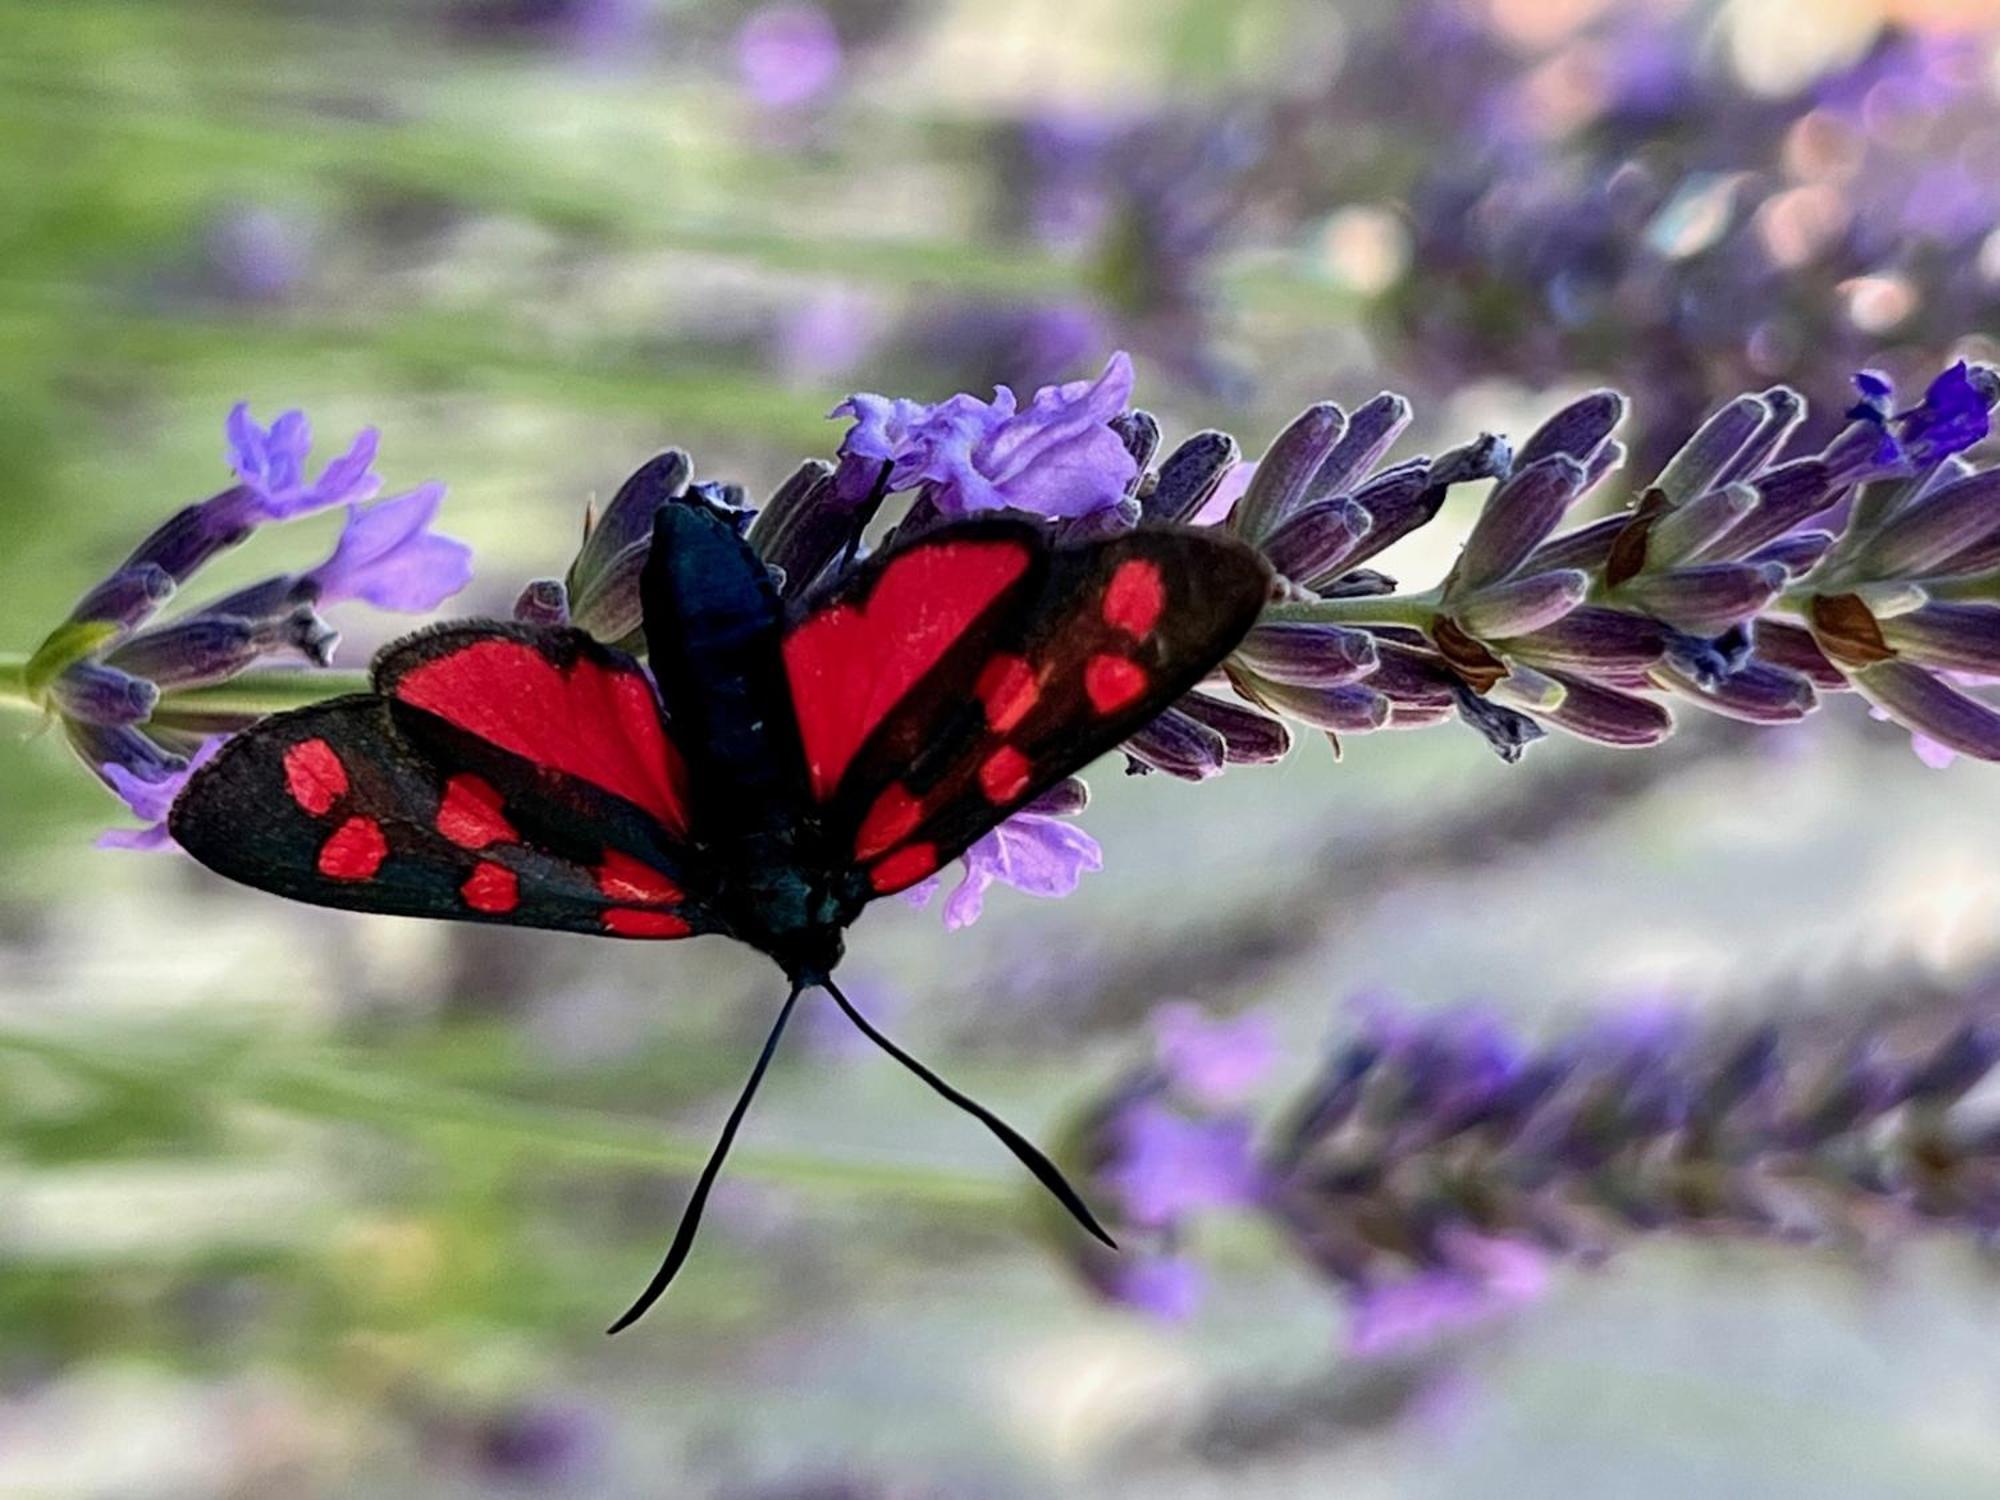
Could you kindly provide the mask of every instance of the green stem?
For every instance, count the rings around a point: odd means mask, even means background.
[[[1435,590],[1420,594],[1362,596],[1276,603],[1267,606],[1260,618],[1265,623],[1311,623],[1350,626],[1404,626],[1427,631],[1438,614],[1438,597]]]
[[[179,1098],[195,1091],[304,1118],[364,1126],[410,1137],[469,1132],[487,1149],[508,1151],[526,1158],[692,1173],[706,1161],[713,1141],[704,1131],[684,1133],[598,1111],[533,1103],[390,1073],[332,1052],[315,1058],[259,1059],[254,1048],[149,1049],[17,1028],[0,1028],[0,1052],[33,1057],[109,1088],[170,1091]],[[875,1193],[939,1206],[1005,1208],[1025,1198],[1015,1179],[916,1159],[812,1148],[760,1148],[746,1145],[730,1156],[730,1175],[805,1190]]]
[[[26,655],[19,653],[0,653],[0,708],[13,709],[39,715],[43,711],[29,694],[26,687]]]
[[[369,691],[370,683],[367,673],[273,669],[245,672],[222,683],[166,693],[161,700],[160,710],[194,713],[263,715],[308,706],[340,695]]]
[[[370,685],[366,673],[270,669],[246,672],[219,684],[167,692],[158,711],[168,713],[259,716],[310,705],[343,694],[366,691]],[[40,715],[45,711],[27,690],[26,670],[29,658],[25,653],[0,653],[0,708]]]

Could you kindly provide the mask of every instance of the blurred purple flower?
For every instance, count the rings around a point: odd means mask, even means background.
[[[1102,1177],[1119,1195],[1127,1222],[1150,1228],[1166,1226],[1190,1212],[1205,1208],[1241,1205],[1256,1200],[1260,1178],[1252,1150],[1252,1127],[1245,1118],[1193,1119],[1161,1101],[1150,1099],[1132,1103],[1110,1123],[1109,1134],[1114,1157]]]
[[[746,91],[765,107],[778,110],[794,109],[820,100],[839,80],[843,65],[842,47],[832,20],[820,6],[801,3],[781,3],[762,6],[750,14],[737,32],[735,48],[738,75]]]
[[[380,479],[371,470],[379,439],[375,428],[362,429],[346,454],[326,464],[317,479],[309,482],[304,477],[304,463],[312,445],[310,423],[299,410],[284,411],[267,430],[252,419],[247,402],[237,404],[227,420],[229,459],[251,502],[264,520],[283,520],[337,504],[369,500],[380,487]]]
[[[878,345],[884,329],[881,308],[873,297],[850,287],[830,286],[816,292],[781,314],[773,332],[771,361],[789,385],[812,387],[854,369]]]
[[[1101,1289],[1114,1300],[1168,1322],[1183,1322],[1195,1312],[1206,1290],[1206,1278],[1200,1267],[1187,1256],[1171,1254],[1145,1256],[1134,1255],[1106,1268]]]
[[[1198,1104],[1221,1107],[1241,1103],[1268,1074],[1278,1058],[1277,1039],[1267,1017],[1253,1013],[1231,1018],[1210,1019],[1198,1005],[1182,1002],[1159,1007],[1153,1019],[1158,1062],[1177,1090]]]
[[[306,576],[315,590],[314,601],[321,606],[358,599],[379,608],[408,612],[426,612],[463,588],[471,579],[471,550],[463,543],[429,531],[445,492],[442,483],[432,483],[366,507],[350,503],[347,523],[331,556]]]
[[[1356,1293],[1351,1302],[1346,1347],[1355,1356],[1366,1357],[1427,1345],[1451,1333],[1482,1323],[1542,1296],[1550,1280],[1546,1257],[1523,1242],[1463,1234],[1452,1236],[1455,1265],[1452,1269],[1420,1272],[1405,1279],[1372,1286]]]
[[[899,491],[923,484],[939,514],[955,518],[1008,507],[1052,518],[1077,517],[1118,505],[1136,475],[1137,463],[1109,422],[1127,411],[1134,375],[1127,355],[1114,353],[1098,379],[1041,388],[1023,411],[1009,387],[998,387],[991,403],[961,394],[936,405],[859,393],[836,407],[831,415],[854,420],[840,450],[844,470],[861,473],[871,484],[882,463],[890,462],[889,488]]]
[[[255,303],[281,303],[297,292],[310,271],[313,254],[311,231],[298,215],[266,205],[238,204],[220,213],[209,227],[204,242],[205,259],[216,290],[226,298]]]

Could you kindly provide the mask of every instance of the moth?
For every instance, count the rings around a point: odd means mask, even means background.
[[[386,646],[371,665],[372,690],[270,717],[229,739],[177,798],[168,826],[181,847],[222,876],[299,901],[365,912],[537,927],[649,942],[718,933],[758,948],[783,969],[791,989],[690,1197],[660,1271],[610,1332],[629,1326],[659,1298],[689,1255],[706,1199],[800,995],[822,987],[860,1030],[949,1101],[979,1118],[1096,1237],[1113,1243],[1078,1195],[1033,1144],[879,1033],[834,984],[846,930],[868,903],[922,881],[1036,796],[1122,741],[1210,672],[1250,628],[1268,596],[1272,573],[1255,549],[1220,533],[1164,525],[1066,546],[1032,519],[997,516],[941,525],[848,569],[819,595],[788,606],[727,510],[693,491],[658,510],[640,586],[646,663],[575,628],[477,621],[433,627]]]

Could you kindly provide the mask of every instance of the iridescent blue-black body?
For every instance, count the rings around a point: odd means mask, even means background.
[[[738,936],[770,954],[794,980],[809,984],[825,978],[842,957],[844,928],[856,913],[838,898],[805,777],[805,762],[780,651],[784,609],[768,569],[741,537],[732,512],[692,498],[662,507],[641,583],[648,657],[688,768],[690,788],[690,842],[713,863],[718,914]]]

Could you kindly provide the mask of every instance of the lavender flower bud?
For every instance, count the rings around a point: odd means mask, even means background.
[[[1831,532],[1817,530],[1790,533],[1748,554],[1743,560],[1754,564],[1773,563],[1784,568],[1791,579],[1801,578],[1812,570],[1834,545],[1836,538]]]
[[[1630,512],[1621,512],[1587,524],[1555,537],[1542,545],[1522,565],[1523,569],[1536,572],[1564,568],[1578,568],[1595,572],[1606,564],[1619,537],[1629,526],[1632,518]]]
[[[1663,494],[1670,506],[1680,506],[1719,486],[1718,480],[1748,443],[1772,417],[1769,406],[1756,396],[1743,395],[1714,412],[1663,467],[1653,487]]]
[[[1371,686],[1356,683],[1327,688],[1316,688],[1276,682],[1239,671],[1232,671],[1231,679],[1246,697],[1276,712],[1316,728],[1337,733],[1368,733],[1385,727],[1391,710],[1390,700]]]
[[[1335,499],[1308,504],[1279,524],[1262,543],[1261,549],[1277,575],[1307,585],[1335,574],[1353,554],[1374,523],[1368,511],[1351,500]]]
[[[1259,462],[1247,488],[1231,513],[1230,525],[1240,536],[1259,542],[1306,501],[1311,480],[1346,430],[1346,416],[1338,405],[1326,401],[1307,408],[1276,437]]]
[[[55,708],[67,717],[107,726],[138,724],[147,720],[158,702],[159,690],[153,683],[98,663],[86,661],[73,664],[55,678],[48,689]]]
[[[1585,474],[1579,462],[1565,454],[1557,453],[1519,467],[1493,492],[1460,552],[1449,593],[1461,594],[1508,576],[1550,535],[1580,491]]]
[[[1705,680],[1686,673],[1669,663],[1655,669],[1658,676],[1709,710],[1745,722],[1768,724],[1796,722],[1817,707],[1817,697],[1810,681],[1802,675],[1768,663],[1754,661],[1734,672]]]
[[[1808,517],[1829,508],[1841,498],[1842,491],[1837,487],[1827,466],[1817,458],[1798,459],[1761,474],[1751,482],[1758,495],[1758,507],[1725,537],[1722,546],[1712,550],[1709,560],[1740,556],[1793,530]]]
[[[1334,626],[1289,622],[1274,622],[1255,626],[1238,646],[1236,656],[1260,677],[1305,686],[1328,687],[1359,680],[1374,670],[1379,659],[1375,638],[1366,632]]]
[[[1578,570],[1563,570],[1510,579],[1462,597],[1452,604],[1452,616],[1470,636],[1492,639],[1536,631],[1556,623],[1582,603],[1590,589],[1590,575]]]
[[[1787,582],[1784,569],[1774,564],[1757,565],[1712,562],[1658,574],[1642,574],[1623,583],[1615,597],[1678,628],[1697,634],[1714,634],[1758,614]]]
[[[1548,673],[1567,689],[1562,704],[1544,715],[1551,723],[1579,737],[1615,747],[1638,748],[1659,744],[1671,735],[1673,724],[1671,716],[1660,703],[1597,684],[1560,670]]]
[[[163,568],[151,562],[122,568],[86,593],[67,617],[73,622],[101,622],[129,630],[140,624],[173,594],[176,586],[173,577]]]
[[[1083,541],[1115,536],[1131,530],[1139,523],[1143,514],[1142,504],[1133,496],[1127,495],[1119,498],[1115,503],[1072,517],[1058,519],[1055,523],[1059,537],[1065,541]]]
[[[1429,461],[1416,460],[1379,472],[1349,498],[1371,517],[1363,542],[1351,555],[1350,562],[1369,558],[1433,519],[1447,497],[1445,487],[1431,485]]]
[[[1386,632],[1378,632],[1378,663],[1368,679],[1370,687],[1394,700],[1398,705],[1449,707],[1455,703],[1455,691],[1460,681],[1428,650],[1390,639]]]
[[[1712,482],[1720,484],[1746,479],[1760,471],[1804,419],[1806,402],[1797,392],[1786,386],[1777,386],[1762,392],[1760,398],[1769,415]]]
[[[299,605],[283,613],[254,619],[205,612],[138,634],[108,655],[108,663],[164,687],[184,688],[222,681],[243,670],[266,654],[293,649],[319,665],[326,665],[338,637],[308,605]]]
[[[574,569],[570,586],[570,622],[601,641],[614,644],[640,631],[642,623],[641,579],[651,540],[636,542],[579,578]]]
[[[669,449],[645,463],[624,482],[601,514],[590,525],[565,580],[572,600],[580,600],[590,589],[598,574],[610,568],[616,559],[629,548],[650,542],[657,511],[686,492],[693,465],[685,451]]]
[[[530,581],[518,596],[512,612],[512,618],[526,624],[548,627],[560,627],[569,624],[568,592],[560,579],[545,578]]]
[[[1284,759],[1291,749],[1292,734],[1284,722],[1238,703],[1222,700],[1194,690],[1184,695],[1175,705],[1181,712],[1221,734],[1225,744],[1225,761],[1230,764],[1270,764]]]
[[[1759,618],[1753,625],[1754,652],[1759,658],[1803,676],[1821,691],[1843,691],[1849,686],[1846,677],[1821,651],[1808,630],[1785,622]]]
[[[1411,406],[1402,396],[1384,392],[1371,399],[1349,416],[1347,429],[1313,477],[1306,495],[1308,501],[1349,493],[1360,477],[1372,470],[1411,421]]]
[[[1212,495],[1224,476],[1241,460],[1240,447],[1231,435],[1217,431],[1202,431],[1186,439],[1162,461],[1155,484],[1142,497],[1146,519],[1182,523],[1190,522]]]
[[[1087,807],[1089,800],[1089,787],[1080,778],[1070,776],[1055,784],[1024,805],[1022,811],[1052,817],[1070,817],[1080,813]]]
[[[215,555],[241,543],[255,528],[258,517],[255,492],[241,486],[183,508],[142,541],[122,566],[120,572],[153,567],[166,574],[176,583],[182,583]]]
[[[2000,470],[1991,470],[1952,482],[1902,509],[1862,550],[1861,559],[1876,577],[1915,577],[2000,533]]]
[[[1218,731],[1171,707],[1125,740],[1123,749],[1141,763],[1183,780],[1200,781],[1222,772],[1226,757],[1226,742]]]
[[[783,593],[796,599],[817,583],[842,556],[858,546],[859,539],[879,506],[879,497],[872,488],[851,499],[840,492],[839,472],[818,459],[802,463],[778,488],[751,525],[748,538],[753,549],[783,578]],[[914,536],[938,519],[922,493],[902,524]]]
[[[1495,643],[1509,656],[1548,665],[1572,667],[1585,673],[1641,670],[1658,661],[1666,649],[1667,629],[1651,617],[1593,605],[1584,605],[1535,631]]]
[[[1516,468],[1525,468],[1555,455],[1565,455],[1580,466],[1586,466],[1626,414],[1626,400],[1615,390],[1602,389],[1585,394],[1550,417],[1524,442],[1516,459]]]
[[[82,719],[64,718],[63,731],[82,758],[102,777],[106,767],[113,767],[141,782],[156,783],[166,781],[187,768],[187,758],[164,748],[139,730],[128,725],[105,725]]]
[[[2000,760],[2000,714],[1921,667],[1905,660],[1887,659],[1856,667],[1848,674],[1856,690],[1898,724],[1961,753],[1985,760]]]
[[[1696,557],[1721,540],[1758,507],[1759,496],[1750,485],[1736,484],[1708,491],[1657,518],[1647,535],[1646,566],[1655,571]]]
[[[1157,419],[1143,409],[1133,408],[1112,417],[1108,424],[1117,434],[1136,464],[1132,483],[1135,489],[1151,462],[1161,441],[1161,432]]]
[[[1912,612],[1878,620],[1886,643],[1904,655],[1931,667],[1981,674],[2000,674],[2000,605],[1934,603]]]

